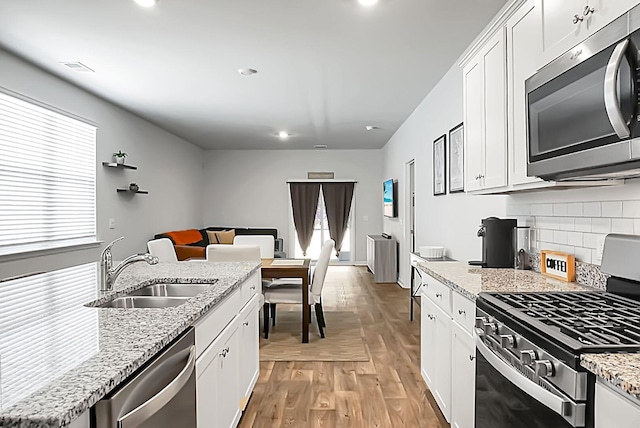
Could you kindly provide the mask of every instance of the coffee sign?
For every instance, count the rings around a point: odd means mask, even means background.
[[[569,254],[547,250],[543,250],[541,253],[541,273],[554,278],[569,282],[573,282],[575,279],[575,257]]]

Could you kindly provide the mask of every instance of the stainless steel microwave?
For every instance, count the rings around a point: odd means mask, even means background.
[[[640,62],[640,7],[636,7],[539,71],[526,81],[528,132],[527,145],[528,157],[527,174],[549,180],[603,179],[640,176],[640,74],[638,69]]]

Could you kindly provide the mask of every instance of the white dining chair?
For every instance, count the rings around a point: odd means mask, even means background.
[[[156,256],[159,260],[159,262],[176,262],[178,261],[177,257],[173,243],[170,239],[166,238],[162,238],[148,241],[147,245],[148,251],[152,256]]]
[[[321,338],[325,338],[324,328],[326,327],[321,296],[332,251],[335,245],[334,241],[330,239],[324,243],[313,273],[312,279],[309,288],[309,304],[315,307],[316,318]],[[302,294],[299,283],[283,284],[276,287],[264,288],[264,318],[265,338],[268,338],[269,328],[269,313],[271,309],[274,326],[275,324],[275,312],[277,304],[302,304]]]
[[[206,261],[215,262],[232,262],[236,261],[261,262],[260,248],[256,245],[238,245],[216,244],[211,244],[206,247]],[[271,280],[262,279],[262,285],[263,289],[271,285]]]
[[[275,238],[271,235],[235,235],[233,243],[235,245],[258,245],[260,248],[260,257],[264,259],[270,259],[274,258]]]

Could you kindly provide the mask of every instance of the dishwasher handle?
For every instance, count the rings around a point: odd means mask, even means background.
[[[196,349],[194,345],[189,348],[189,357],[184,367],[176,377],[172,380],[160,391],[148,400],[133,410],[118,419],[117,424],[118,428],[134,428],[160,410],[175,397],[186,384],[193,373],[195,367],[196,355]]]

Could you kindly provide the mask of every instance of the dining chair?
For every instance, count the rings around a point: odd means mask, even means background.
[[[258,245],[260,248],[260,257],[264,259],[270,259],[274,258],[274,254],[275,240],[272,235],[238,235],[234,237],[233,245]]]
[[[211,244],[206,247],[206,261],[219,262],[247,261],[252,262],[261,262],[261,255],[259,246],[255,245],[239,245],[217,244]],[[271,284],[271,280],[262,279],[262,283],[263,289]]]
[[[166,238],[161,238],[149,241],[148,241],[147,245],[148,251],[151,255],[157,257],[159,260],[159,262],[177,262],[178,260],[173,243],[170,239]]]
[[[309,306],[314,305],[318,327],[321,338],[325,338],[324,328],[326,327],[321,296],[331,256],[335,243],[331,238],[324,243],[313,273],[312,281],[309,287]],[[270,310],[275,314],[276,304],[302,304],[302,293],[300,288],[300,284],[294,283],[289,285],[283,284],[276,287],[264,288],[264,320],[265,338],[268,338],[269,328],[269,314]],[[275,315],[274,318],[273,316],[275,326]]]

